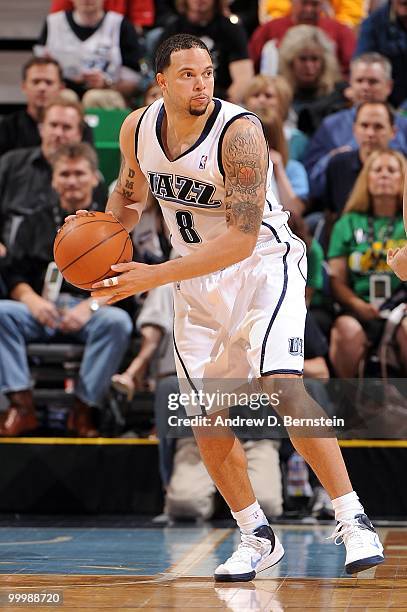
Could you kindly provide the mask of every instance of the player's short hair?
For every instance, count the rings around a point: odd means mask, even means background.
[[[75,109],[78,115],[79,119],[79,127],[82,134],[85,128],[84,111],[81,102],[65,98],[63,94],[55,97],[47,104],[42,113],[42,120],[44,120],[50,108],[57,106],[67,108],[71,108]]]
[[[383,102],[365,101],[358,105],[355,116],[354,121],[355,122],[357,121],[358,117],[359,114],[362,109],[367,106],[373,105],[377,106],[378,105],[382,106],[386,111],[388,115],[389,121],[392,126],[394,126],[395,122],[395,114],[392,108],[387,102]]]
[[[352,72],[352,68],[354,68],[357,64],[362,63],[370,65],[377,63],[381,65],[385,74],[386,78],[390,80],[392,79],[392,67],[390,62],[387,58],[380,54],[376,52],[367,52],[352,59],[350,63],[350,72]]]
[[[160,44],[157,50],[155,60],[155,68],[156,74],[161,73],[170,66],[171,57],[172,53],[186,49],[199,48],[207,51],[208,55],[210,56],[209,50],[206,44],[199,38],[195,36],[187,34],[177,34],[165,40]]]
[[[92,146],[87,143],[76,143],[70,144],[63,145],[51,156],[50,161],[52,168],[55,168],[56,164],[62,159],[84,159],[88,162],[91,169],[95,172],[98,170],[98,160],[97,155]]]
[[[39,57],[33,56],[23,65],[22,70],[22,80],[24,81],[26,80],[29,69],[34,66],[40,66],[53,65],[56,67],[60,81],[63,82],[63,76],[62,69],[59,63],[54,59],[50,57]]]

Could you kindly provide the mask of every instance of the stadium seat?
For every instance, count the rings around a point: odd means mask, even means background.
[[[36,41],[41,30],[42,25],[49,9],[49,0],[20,0],[16,2],[5,1],[1,3],[0,36],[0,114],[3,115],[16,110],[25,104],[25,98],[20,87],[22,65],[32,56],[32,48]]]
[[[107,110],[96,108],[94,109],[86,109],[85,119],[88,125],[92,128],[95,146],[98,155],[99,167],[107,185],[116,179],[119,171],[120,165],[119,134],[121,126],[124,120],[131,111],[130,109],[119,109]]]
[[[27,352],[30,364],[30,368],[34,384],[33,392],[35,405],[40,409],[40,417],[42,428],[49,430],[65,432],[67,415],[73,404],[74,381],[76,377],[84,350],[84,345],[80,344],[60,343],[30,343],[27,347]]]

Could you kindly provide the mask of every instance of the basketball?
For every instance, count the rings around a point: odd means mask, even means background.
[[[249,166],[242,166],[239,170],[238,175],[238,179],[241,184],[245,186],[249,186],[254,184],[255,180],[255,172],[253,168]]]
[[[62,226],[54,241],[54,259],[65,280],[78,288],[90,290],[93,284],[115,274],[111,269],[111,265],[120,263],[131,262],[133,254],[133,246],[128,232],[122,225],[109,214],[98,212],[92,212],[85,216],[79,216]]]

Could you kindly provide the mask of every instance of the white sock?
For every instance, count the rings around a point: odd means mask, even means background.
[[[241,531],[246,534],[253,532],[256,528],[262,525],[268,525],[268,521],[261,508],[257,500],[254,503],[240,511],[236,512],[230,511],[237,522],[237,523]]]
[[[356,514],[364,513],[364,509],[360,502],[358,497],[355,491],[352,491],[349,493],[334,499],[332,501],[333,508],[335,512],[335,519],[338,521],[344,520],[348,520],[354,518]]]

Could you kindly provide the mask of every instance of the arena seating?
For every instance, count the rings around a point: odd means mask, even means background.
[[[21,68],[30,56],[32,47],[38,37],[46,14],[49,8],[49,0],[18,0],[18,2],[2,2],[0,25],[0,116],[24,103],[24,98],[20,89],[20,80]]]
[[[11,45],[19,43],[22,47],[36,40],[39,35],[44,19],[49,9],[49,0],[18,0],[18,2],[2,2],[0,26],[0,38],[3,44],[8,40]]]

